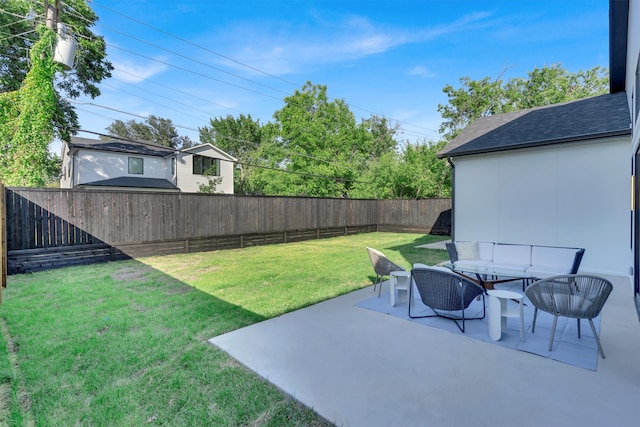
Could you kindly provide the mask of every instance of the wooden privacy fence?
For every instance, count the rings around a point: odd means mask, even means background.
[[[7,261],[6,228],[5,190],[5,186],[0,182],[0,276],[1,274],[0,280],[1,284],[0,289],[0,304],[2,301],[2,288],[6,287],[7,265]]]
[[[404,231],[445,234],[450,230],[451,199],[404,200],[365,200],[288,197],[269,197],[141,192],[7,188],[5,198],[8,274],[30,272],[64,266],[146,256],[193,252],[297,241],[376,231]]]

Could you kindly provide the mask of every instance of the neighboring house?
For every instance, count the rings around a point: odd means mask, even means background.
[[[610,94],[576,101],[477,119],[439,153],[439,157],[449,159],[453,172],[453,192],[452,237],[457,240],[480,240],[587,248],[580,271],[633,277],[636,303],[640,315],[640,213],[637,207],[640,200],[640,121],[640,0],[610,0]]]
[[[74,188],[127,189],[143,189],[149,191],[165,191],[198,192],[200,184],[208,184],[210,179],[220,180],[215,189],[216,193],[233,194],[233,173],[235,158],[208,143],[182,150],[177,150],[161,145],[145,142],[137,142],[118,140],[100,140],[72,137],[70,143],[64,143],[62,149],[62,173],[60,183],[60,188]],[[211,176],[205,176],[204,171],[210,171]]]

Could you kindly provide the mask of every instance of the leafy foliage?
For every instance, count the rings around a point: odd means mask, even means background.
[[[500,79],[493,81],[488,77],[478,80],[473,80],[468,77],[460,78],[461,87],[457,89],[450,85],[444,86],[443,91],[448,97],[448,105],[439,104],[438,109],[442,116],[443,121],[440,127],[440,132],[446,140],[450,140],[475,119],[482,117],[588,97],[608,93],[608,73],[606,69],[595,67],[589,70],[572,73],[557,64],[535,69],[529,73],[527,78],[515,78],[503,83]]]
[[[308,84],[285,99],[285,106],[274,114],[275,121],[262,125],[248,116],[218,118],[210,120],[210,126],[200,129],[200,140],[217,146],[238,159],[235,177],[235,194],[285,195],[323,197],[384,198],[407,198],[448,197],[450,193],[449,169],[445,160],[437,159],[435,155],[441,146],[429,144],[408,145],[402,153],[398,153],[396,136],[399,126],[393,126],[385,117],[373,116],[358,123],[344,100],[329,100],[326,86]],[[209,191],[209,186],[205,186],[200,190]]]
[[[437,158],[436,154],[444,146],[444,142],[434,144],[407,144],[401,153],[387,153],[380,158],[372,162],[349,194],[353,198],[385,199],[408,198],[428,198],[451,197],[451,179],[449,167],[445,160]]]
[[[60,19],[76,37],[78,44],[73,70],[58,74],[55,83],[56,99],[55,112],[53,116],[54,136],[67,141],[78,127],[78,119],[71,105],[64,97],[73,98],[85,95],[95,98],[100,94],[97,84],[104,79],[110,77],[113,66],[106,59],[105,43],[104,38],[93,33],[90,28],[94,25],[98,18],[84,0],[66,0],[61,3]],[[33,50],[39,36],[38,32],[34,30],[34,25],[43,22],[44,12],[44,2],[29,2],[22,0],[3,0],[2,7],[6,13],[0,14],[0,93],[18,90],[25,79],[30,68],[27,52]],[[33,16],[33,20],[21,19],[17,17]],[[50,40],[49,50],[54,46],[56,40]]]
[[[274,114],[275,121],[266,126],[261,151],[261,158],[268,160],[266,165],[252,176],[253,186],[262,188],[266,194],[297,195],[320,197],[346,197],[363,170],[371,160],[395,149],[396,142],[392,137],[395,131],[386,127],[386,121],[376,118],[358,124],[346,103],[342,99],[329,100],[326,86],[312,84],[308,81],[302,88],[284,99],[285,106]],[[276,172],[272,169],[285,169],[288,173]],[[371,133],[373,128],[377,134]]]
[[[193,143],[188,136],[180,136],[176,130],[171,120],[152,115],[143,122],[139,122],[132,120],[126,121],[116,120],[110,125],[106,129],[111,135],[130,140],[148,141],[173,148],[186,148],[191,147]]]
[[[210,120],[210,125],[199,129],[200,133],[200,141],[204,143],[211,143],[239,160],[234,175],[234,191],[238,194],[251,194],[251,190],[248,175],[252,165],[258,164],[263,132],[263,127],[258,120],[253,120],[251,115],[241,115],[236,118],[230,115]]]
[[[26,76],[22,86],[18,91],[0,94],[0,108],[2,112],[0,119],[0,144],[2,144],[2,153],[0,157],[0,176],[6,185],[17,186],[43,186],[48,182],[51,175],[52,160],[47,148],[54,135],[53,124],[56,113],[57,102],[53,84],[53,77],[56,71],[56,66],[52,60],[52,46],[55,40],[55,33],[43,26],[38,26],[40,40],[31,47],[30,58],[32,66]]]

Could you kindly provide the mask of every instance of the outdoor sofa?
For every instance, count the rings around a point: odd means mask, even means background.
[[[558,275],[577,274],[585,249],[581,248],[559,247],[487,242],[458,241],[446,244],[450,262],[447,266],[458,272],[504,277],[510,277],[534,279],[542,279]]]

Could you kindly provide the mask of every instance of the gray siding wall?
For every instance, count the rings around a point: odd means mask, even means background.
[[[177,185],[182,192],[191,193],[197,193],[200,185],[209,183],[207,177],[193,174],[193,154],[209,157],[220,160],[220,167],[219,171],[222,182],[216,186],[216,193],[230,194],[234,194],[233,175],[234,164],[224,159],[217,151],[210,147],[204,146],[197,149],[179,153],[177,160]]]

